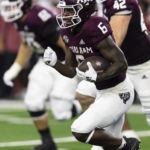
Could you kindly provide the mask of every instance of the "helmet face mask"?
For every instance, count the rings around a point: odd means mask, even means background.
[[[58,3],[60,4],[56,5],[61,9],[61,14],[56,17],[58,23],[61,28],[69,28],[74,26],[80,23],[81,21],[81,19],[79,15],[80,10],[83,8],[81,4],[70,5],[66,5]]]
[[[22,0],[1,0],[0,5],[0,7],[1,15],[6,22],[12,22],[17,20],[21,18],[23,15],[24,14],[22,8],[24,4],[24,1]]]
[[[78,24],[83,21],[87,20],[95,10],[95,0],[60,0],[57,6],[57,7],[61,9],[61,14],[56,16],[57,21],[61,29],[62,28],[69,28],[74,26]]]

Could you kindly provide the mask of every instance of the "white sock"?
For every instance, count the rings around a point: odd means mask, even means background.
[[[126,142],[123,136],[122,141],[121,145],[118,147],[118,150],[123,148],[126,144]]]

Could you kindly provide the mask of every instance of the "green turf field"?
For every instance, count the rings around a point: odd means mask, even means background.
[[[12,110],[7,111],[2,109],[0,111],[0,150],[28,150],[32,148],[32,147],[40,142],[38,133],[36,131],[28,114],[25,110]],[[70,130],[70,126],[73,120],[61,122],[54,120],[53,116],[50,113],[50,123],[52,134],[54,137],[56,141],[57,145],[60,150],[90,150],[90,145],[83,144],[76,141],[74,139],[71,134]],[[150,150],[150,134],[148,130],[150,131],[150,128],[146,123],[144,115],[140,114],[134,114],[128,113],[128,117],[131,123],[131,125],[140,136],[142,142],[141,146],[141,150]]]

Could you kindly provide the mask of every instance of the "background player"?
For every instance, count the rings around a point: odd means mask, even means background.
[[[20,34],[22,41],[18,55],[15,61],[12,65],[7,71],[4,75],[4,81],[8,86],[13,86],[13,81],[19,73],[23,67],[24,67],[31,57],[32,53],[36,53],[39,57],[38,61],[34,67],[29,75],[29,81],[25,98],[25,103],[38,131],[39,131],[42,141],[42,145],[33,148],[33,150],[57,150],[56,146],[52,138],[49,128],[48,120],[48,116],[45,103],[47,98],[49,98],[52,112],[57,120],[67,120],[73,117],[78,114],[81,110],[78,101],[75,101],[75,91],[77,83],[77,79],[70,79],[59,74],[55,69],[51,68],[51,69],[43,63],[43,61],[40,56],[43,55],[44,50],[47,46],[51,46],[56,52],[60,61],[64,61],[64,54],[62,50],[65,47],[60,37],[59,28],[57,24],[56,19],[52,12],[44,8],[37,5],[31,7],[31,0],[1,0],[1,14],[5,21],[10,22],[14,22],[15,25]]]
[[[44,55],[44,60],[46,64],[53,67],[57,70],[64,75],[70,77],[74,77],[76,74],[80,77],[95,83],[97,89],[97,93],[95,102],[73,123],[71,128],[74,136],[81,142],[103,146],[105,150],[114,150],[118,149],[127,150],[139,150],[139,143],[137,139],[133,138],[128,139],[126,138],[120,138],[120,134],[122,127],[124,118],[124,114],[132,104],[134,96],[133,87],[129,80],[125,76],[125,72],[127,68],[126,60],[123,54],[119,48],[113,40],[112,35],[111,29],[108,23],[104,18],[94,17],[90,17],[95,11],[95,0],[86,1],[78,0],[61,0],[57,6],[62,9],[61,15],[57,17],[59,25],[62,28],[61,33],[63,39],[65,43],[68,48],[66,51],[66,64],[62,64],[57,60],[56,53],[50,48],[46,48]],[[101,56],[108,60],[112,64],[104,72],[100,73],[96,73],[90,62],[87,63],[89,69],[85,72],[75,69],[77,65],[78,57],[81,61],[90,56]],[[104,129],[106,126],[106,130]]]

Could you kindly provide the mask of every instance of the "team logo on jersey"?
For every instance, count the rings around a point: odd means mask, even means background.
[[[49,14],[47,10],[44,9],[38,13],[38,17],[44,22],[48,21],[51,17],[51,16],[50,12]]]
[[[128,92],[124,93],[119,93],[119,97],[122,99],[124,104],[126,104],[126,103],[130,98],[130,93]]]
[[[67,43],[69,42],[69,40],[68,36],[64,35],[63,38],[64,42]]]
[[[144,76],[143,74],[142,79],[148,79],[148,78],[145,74]]]
[[[85,3],[90,4],[88,3],[93,1],[94,0],[78,0],[77,3],[82,3],[87,4]]]
[[[81,45],[85,45],[85,43],[82,38],[79,43]]]

